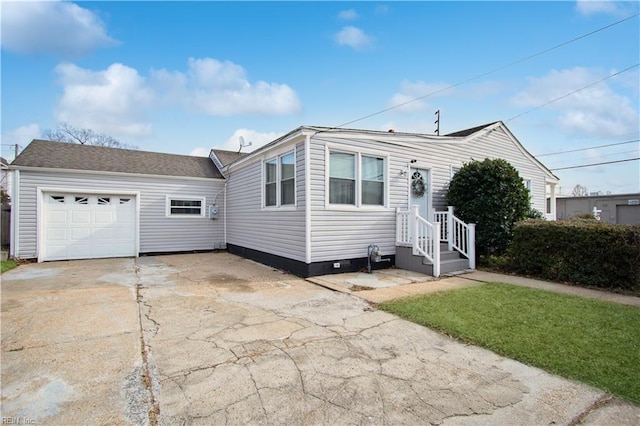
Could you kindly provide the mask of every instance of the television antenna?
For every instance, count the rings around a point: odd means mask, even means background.
[[[238,153],[240,153],[243,148],[246,147],[252,146],[252,142],[251,141],[247,142],[245,142],[245,140],[242,135],[239,138],[239,143],[240,147]]]

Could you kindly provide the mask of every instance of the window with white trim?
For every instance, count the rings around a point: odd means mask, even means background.
[[[204,216],[204,211],[205,199],[202,197],[175,197],[167,196],[166,216],[175,217],[195,217]]]
[[[337,152],[330,152],[329,179],[329,203],[335,204],[355,205],[356,197],[356,178],[355,180],[356,173],[355,169],[356,165],[356,154]]]
[[[295,160],[295,155],[293,151],[265,161],[263,173],[264,179],[264,207],[294,206],[296,199],[295,176],[296,171]]]
[[[361,199],[363,205],[384,205],[384,188],[385,184],[384,173],[384,159],[382,158],[368,156],[362,155],[361,159],[362,165],[361,180],[362,178],[362,194]]]
[[[367,206],[385,206],[386,168],[385,158],[359,153],[352,153],[340,151],[329,151],[329,183],[328,194],[329,204],[336,205]]]

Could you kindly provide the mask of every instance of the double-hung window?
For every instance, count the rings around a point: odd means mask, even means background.
[[[330,177],[329,202],[332,204],[338,204],[355,205],[356,195],[356,154],[337,152],[330,152]]]
[[[268,160],[264,162],[264,207],[295,206],[295,158],[294,151]]]
[[[328,197],[330,205],[375,206],[385,206],[386,168],[386,158],[358,153],[353,153],[337,151],[329,151],[329,184]]]

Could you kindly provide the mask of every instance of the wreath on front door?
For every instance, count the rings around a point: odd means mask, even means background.
[[[426,188],[423,176],[418,172],[416,170],[412,176],[411,188],[412,192],[416,197],[420,198],[424,196]]]

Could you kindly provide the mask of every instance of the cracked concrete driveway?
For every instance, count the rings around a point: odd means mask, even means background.
[[[601,391],[557,377],[478,348],[461,343],[378,310],[357,297],[320,288],[304,280],[226,253],[212,253],[121,259],[63,262],[25,265],[2,276],[2,417],[32,419],[38,424],[280,424],[297,425],[330,424],[472,424],[637,424],[638,407],[609,400]]]

